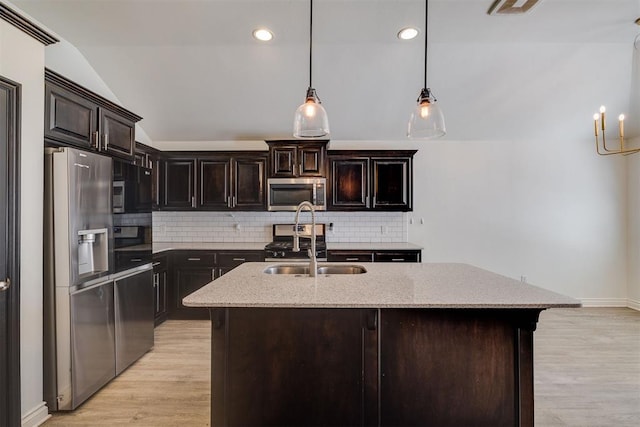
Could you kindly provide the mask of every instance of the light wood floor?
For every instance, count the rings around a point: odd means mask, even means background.
[[[536,425],[542,427],[570,426],[581,427],[637,426],[640,419],[640,312],[629,309],[580,308],[547,310],[542,313],[535,336],[535,407]],[[128,424],[158,427],[170,426],[195,427],[209,426],[210,367],[210,329],[208,321],[167,321],[156,329],[155,348],[74,412],[56,414],[44,426],[115,426]]]

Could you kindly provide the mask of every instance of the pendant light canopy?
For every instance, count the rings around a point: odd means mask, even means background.
[[[313,0],[310,0],[309,53],[309,85],[306,94],[305,102],[297,108],[294,118],[294,123],[293,136],[297,138],[326,138],[330,132],[327,114],[312,85],[312,39],[313,9]]]
[[[425,20],[424,43],[424,85],[418,98],[417,105],[412,113],[408,126],[407,137],[414,139],[426,139],[440,137],[446,134],[446,130],[443,113],[431,91],[427,86],[427,47],[428,25],[428,0],[425,0]]]

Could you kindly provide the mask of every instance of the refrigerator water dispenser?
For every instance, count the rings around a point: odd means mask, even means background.
[[[78,231],[78,275],[101,273],[109,270],[108,255],[108,228],[99,229],[83,230]]]

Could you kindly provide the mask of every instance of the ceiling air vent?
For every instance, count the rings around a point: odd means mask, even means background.
[[[528,12],[533,6],[537,4],[540,0],[496,0],[492,5],[488,11],[488,15],[498,15],[521,14]]]

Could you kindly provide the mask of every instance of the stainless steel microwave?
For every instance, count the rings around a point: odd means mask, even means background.
[[[268,184],[267,203],[269,211],[295,211],[299,203],[304,201],[308,201],[313,204],[316,210],[326,210],[326,178],[321,178],[271,178],[267,180]]]

